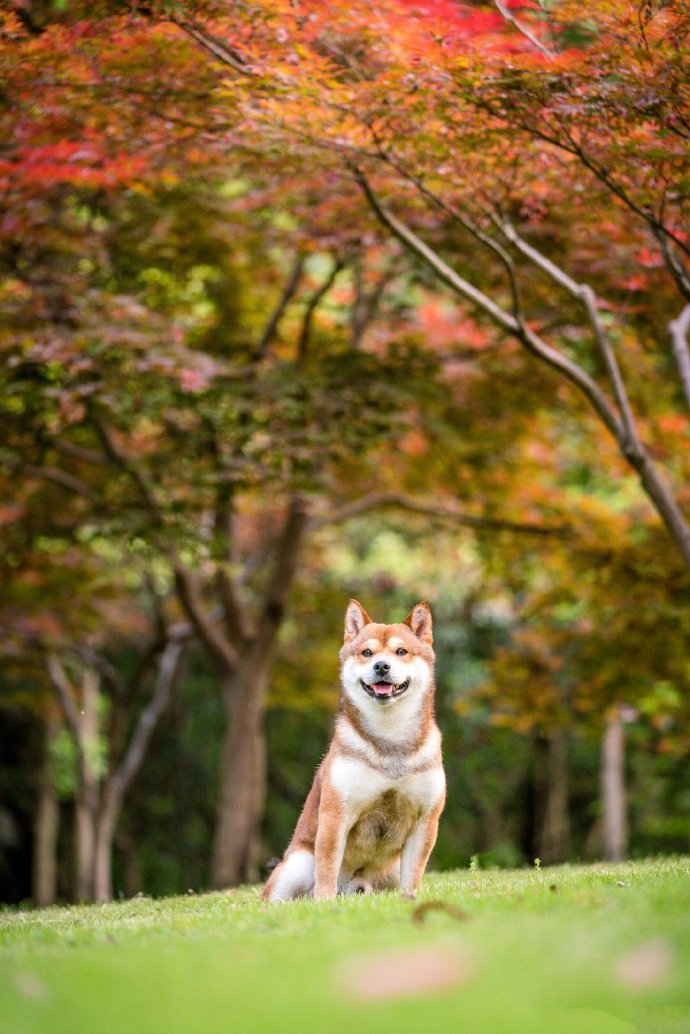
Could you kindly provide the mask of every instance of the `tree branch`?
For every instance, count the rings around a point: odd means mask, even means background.
[[[520,325],[524,326],[520,290],[515,265],[511,256],[499,243],[481,229],[475,222],[464,215],[453,206],[449,205],[413,177],[412,181],[420,192],[434,204],[462,226],[478,241],[494,253],[503,264],[508,274],[511,290],[513,315]]]
[[[606,395],[597,384],[579,365],[550,346],[533,331],[461,277],[411,230],[381,204],[360,169],[354,168],[354,173],[372,208],[381,222],[460,296],[476,305],[493,318],[495,322],[518,338],[528,351],[553,368],[577,387],[618,443],[621,452],[632,468],[638,473],[641,485],[677,546],[686,565],[690,570],[690,528],[669,487],[656,469],[647,452],[634,438],[631,443],[628,428],[619,418]]]
[[[215,661],[223,672],[234,669],[238,661],[237,651],[225,635],[218,629],[212,616],[206,612],[196,575],[184,567],[177,567],[174,572],[176,589],[183,608],[200,638]]]
[[[556,138],[552,142],[567,152],[573,154],[616,196],[632,211],[643,219],[649,226],[657,238],[668,243],[672,242],[687,254],[690,254],[690,248],[664,223],[654,215],[652,211],[637,203],[630,197],[625,189],[606,168],[598,164],[595,159],[585,152],[581,144],[576,141],[570,133],[566,132],[566,137],[570,146],[564,144]]]
[[[311,296],[308,301],[304,313],[300,335],[297,345],[297,352],[298,360],[302,361],[306,356],[310,340],[313,317],[322,300],[330,290],[344,265],[343,261],[336,258],[332,269],[323,282]]]
[[[566,526],[549,526],[525,522],[518,522],[498,518],[474,516],[467,513],[451,503],[432,503],[417,499],[398,492],[385,492],[366,495],[327,514],[312,517],[309,521],[309,530],[315,530],[322,527],[344,522],[372,510],[390,507],[402,509],[414,513],[448,520],[457,525],[478,529],[487,529],[539,536],[554,536],[567,537],[572,534],[572,530]]]
[[[168,707],[180,657],[186,643],[192,635],[192,626],[186,622],[181,622],[171,627],[168,634],[169,638],[160,656],[155,686],[150,700],[138,719],[130,744],[109,785],[109,793],[116,795],[119,800],[123,798],[132,780],[140,768],[152,735],[161,716]]]
[[[690,408],[690,350],[688,344],[688,333],[690,329],[690,304],[685,307],[677,318],[669,323],[668,328],[671,335],[672,348],[676,360],[686,401]]]
[[[508,275],[511,289],[513,317],[522,324],[522,310],[520,292],[517,275],[512,257],[498,242],[485,232],[471,219],[441,198],[426,185],[421,177],[409,171],[381,142],[374,126],[369,126],[381,159],[415,187],[419,193],[461,226],[476,240],[494,253],[504,266]]]
[[[553,134],[553,130],[546,131],[538,124],[534,124],[528,121],[517,121],[516,127],[540,140],[550,144],[556,148],[574,156],[629,209],[643,220],[660,241],[672,242],[681,250],[690,255],[690,247],[678,237],[676,233],[656,217],[653,212],[637,203],[629,195],[625,189],[604,166],[597,164],[596,160],[588,155],[563,124],[559,124],[559,128],[564,132],[565,140]],[[480,106],[489,113],[500,117],[501,113],[491,102],[479,100]]]
[[[230,572],[224,566],[218,566],[215,573],[216,586],[221,604],[227,633],[234,645],[239,646],[249,637],[248,621],[241,601],[239,587]]]
[[[548,48],[522,23],[516,18],[502,0],[494,0],[496,6],[503,18],[511,24],[524,36],[545,56],[550,58],[556,55]]]
[[[45,661],[47,673],[53,686],[56,691],[61,710],[71,734],[81,760],[84,754],[81,727],[78,711],[73,696],[73,688],[60,661],[54,653],[48,653]]]
[[[640,440],[620,367],[600,316],[595,293],[589,285],[578,283],[563,270],[522,238],[508,220],[493,220],[506,238],[515,246],[517,250],[545,272],[575,298],[583,303],[605,364],[625,433],[625,439],[619,441],[626,455],[631,452],[640,456],[644,450]]]
[[[229,66],[241,74],[250,78],[255,76],[255,72],[247,64],[239,53],[220,40],[189,20],[170,18],[172,22],[209,52],[220,62]]]
[[[377,217],[407,248],[419,257],[456,293],[482,310],[504,329],[518,338],[528,350],[568,379],[582,392],[615,438],[619,440],[621,429],[616,415],[605,394],[591,377],[577,364],[551,347],[527,326],[463,278],[409,228],[380,203],[360,169],[356,168],[353,172]]]
[[[282,619],[288,594],[292,587],[299,554],[308,522],[308,517],[303,500],[295,494],[290,500],[286,519],[274,553],[275,558],[272,570],[264,593],[261,608],[260,628],[256,638],[257,644],[266,643],[278,628]]]
[[[109,710],[109,726],[108,737],[110,745],[110,756],[115,759],[121,755],[126,739],[131,717],[132,708],[137,695],[151,666],[164,647],[167,640],[167,628],[158,626],[158,621],[153,637],[139,654],[134,668],[127,680],[118,698],[117,705]]]
[[[96,650],[85,644],[72,646],[70,652],[79,657],[88,666],[96,670],[107,683],[118,692],[122,690],[122,681],[116,668],[104,657]]]
[[[279,323],[295,293],[300,281],[304,265],[304,255],[297,254],[280,297],[273,311],[270,316],[253,353],[253,359],[257,361],[265,357],[277,330]]]
[[[361,343],[364,333],[376,314],[387,286],[397,274],[395,258],[377,279],[372,289],[368,293],[364,288],[361,259],[357,256],[353,263],[353,275],[355,294],[350,314],[351,346],[353,350],[357,350]]]
[[[226,631],[232,643],[239,647],[248,637],[248,621],[239,586],[230,569],[236,557],[235,528],[235,514],[233,488],[231,484],[220,476],[227,470],[215,425],[211,419],[207,418],[209,424],[211,452],[215,465],[217,478],[216,495],[216,505],[214,519],[214,537],[219,541],[219,551],[224,560],[224,564],[219,564],[216,569],[215,577],[216,585],[223,613]]]
[[[24,465],[17,463],[16,467],[32,477],[37,477],[55,484],[94,503],[98,503],[98,497],[86,483],[54,466],[49,466],[28,464]]]
[[[666,264],[672,275],[680,292],[686,299],[690,300],[690,277],[683,263],[675,253],[667,236],[661,232],[656,232],[655,236],[661,247],[663,252]]]
[[[111,431],[103,421],[94,417],[93,424],[102,443],[107,457],[130,477],[136,485],[143,503],[154,518],[157,525],[162,526],[164,522],[162,512],[157,500],[153,489],[149,484],[147,478],[116,441]]]
[[[57,450],[77,459],[93,464],[101,465],[107,462],[107,458],[102,454],[93,450],[56,437],[50,439],[50,445]]]
[[[589,285],[581,284],[579,288],[579,295],[587,310],[597,343],[603,357],[625,431],[625,440],[620,442],[623,451],[626,456],[636,456],[641,459],[645,452],[638,433],[621,370],[600,316],[594,291]]]

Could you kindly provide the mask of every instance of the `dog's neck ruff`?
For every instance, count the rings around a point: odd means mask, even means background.
[[[342,704],[336,722],[335,740],[339,752],[363,761],[370,767],[386,775],[396,778],[426,770],[439,762],[441,736],[432,714],[420,716],[411,739],[402,740],[372,732],[362,723],[360,713],[349,707],[346,698]]]
[[[379,754],[387,755],[393,752],[398,755],[412,753],[417,750],[427,737],[434,723],[433,699],[434,693],[433,673],[428,668],[424,680],[412,679],[404,692],[383,702],[373,699],[366,692],[358,680],[343,678],[343,693],[340,710],[343,720],[351,726],[359,737],[370,742]]]

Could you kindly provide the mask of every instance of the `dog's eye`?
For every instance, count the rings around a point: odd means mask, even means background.
[[[396,654],[399,656],[403,656],[407,654],[408,652],[407,650],[401,647],[396,650]]]
[[[367,657],[371,657],[372,655],[372,650],[367,648],[362,651],[362,656]]]

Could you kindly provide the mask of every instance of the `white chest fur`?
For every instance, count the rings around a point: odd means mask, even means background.
[[[369,738],[362,736],[352,724],[342,720],[337,727],[337,741],[347,754],[353,755],[378,772],[393,779],[398,780],[440,762],[441,738],[439,729],[434,724],[425,739],[415,750],[406,750],[400,745],[390,750],[381,751]]]
[[[394,790],[409,801],[417,810],[419,815],[427,813],[437,805],[445,790],[445,778],[441,764],[422,771],[412,772],[397,777],[374,769],[364,761],[350,756],[335,757],[330,767],[329,781],[338,794],[348,814],[353,817],[364,811],[389,790]]]

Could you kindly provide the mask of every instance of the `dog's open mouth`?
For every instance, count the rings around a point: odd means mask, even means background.
[[[409,679],[397,685],[391,682],[380,681],[372,684],[368,684],[363,680],[359,680],[366,692],[373,698],[381,702],[393,699],[400,696],[408,687],[409,683]]]

